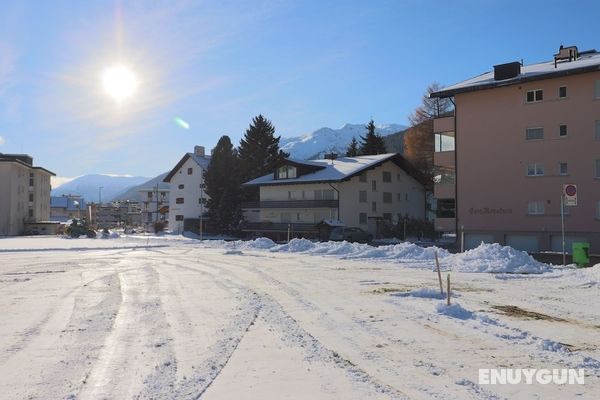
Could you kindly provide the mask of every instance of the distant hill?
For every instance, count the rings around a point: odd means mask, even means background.
[[[169,189],[170,183],[162,182],[168,173],[168,171],[158,176],[140,184],[129,188],[115,195],[111,200],[112,201],[126,200],[135,201],[141,201],[141,197],[139,193],[139,189],[150,188],[156,188],[157,184],[158,184],[159,189]]]
[[[51,196],[58,196],[72,194],[80,195],[88,202],[97,202],[99,198],[99,188],[102,187],[102,202],[108,201],[118,194],[132,187],[148,181],[151,178],[136,176],[138,177],[95,174],[81,176],[59,186],[51,191]]]
[[[366,124],[347,124],[339,129],[334,129],[325,127],[317,130],[311,133],[300,136],[287,138],[282,137],[280,143],[280,148],[284,151],[290,153],[290,157],[303,160],[314,159],[322,159],[324,154],[334,152],[341,156],[344,155],[353,137],[360,141],[360,136],[364,136],[367,133]],[[376,133],[385,137],[405,130],[406,126],[395,124],[376,125]],[[397,144],[394,144],[394,149],[388,149],[392,152],[399,148]],[[399,140],[396,138],[394,142],[395,143]]]

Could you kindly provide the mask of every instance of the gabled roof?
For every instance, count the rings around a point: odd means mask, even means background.
[[[210,156],[201,157],[196,155],[192,153],[186,153],[173,169],[169,173],[163,180],[163,182],[170,182],[172,178],[182,167],[187,160],[191,158],[193,160],[203,169],[205,170],[210,162]]]
[[[394,163],[422,184],[424,181],[422,174],[398,153],[388,153],[386,154],[352,157],[343,157],[332,160],[326,159],[303,161],[291,159],[285,159],[276,166],[276,168],[285,165],[302,165],[310,168],[321,167],[311,172],[307,173],[296,178],[275,180],[274,173],[268,174],[245,183],[243,184],[249,186],[272,185],[287,185],[307,183],[322,183],[346,181],[362,173],[366,170],[375,168],[389,161]]]
[[[594,50],[579,53],[579,57],[573,61],[559,61],[556,65],[554,60],[520,67],[521,69],[520,74],[513,78],[498,80],[494,80],[494,71],[490,71],[456,84],[452,85],[430,95],[430,97],[450,97],[456,94],[505,86],[569,75],[600,71],[600,54]]]

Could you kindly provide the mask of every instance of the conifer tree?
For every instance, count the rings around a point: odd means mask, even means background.
[[[290,155],[283,152],[279,149],[280,136],[275,136],[275,128],[270,121],[260,114],[252,120],[252,122],[241,140],[238,150],[238,155],[240,163],[240,177],[242,183],[267,174],[273,172],[275,165]],[[244,198],[249,201],[252,200],[258,200],[258,193],[257,189],[249,188],[244,191]]]
[[[346,157],[355,157],[359,155],[359,152],[358,143],[355,137],[353,137],[347,149],[346,153]]]
[[[239,169],[239,161],[237,153],[232,144],[228,136],[222,136],[213,150],[211,160],[204,175],[205,190],[209,198],[207,202],[208,216],[213,229],[220,233],[232,233],[238,226],[241,220],[241,183]]]
[[[387,152],[386,148],[385,143],[382,137],[375,132],[376,127],[372,118],[366,127],[368,132],[365,136],[361,136],[360,151],[360,155],[369,155],[384,154]]]

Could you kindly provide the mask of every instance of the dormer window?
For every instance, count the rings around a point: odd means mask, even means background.
[[[297,176],[297,171],[296,167],[287,165],[286,165],[279,167],[276,172],[276,179],[289,179],[296,178]]]

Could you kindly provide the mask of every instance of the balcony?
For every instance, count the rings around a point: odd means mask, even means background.
[[[434,197],[437,199],[451,199],[455,198],[455,188],[456,188],[454,183],[448,183],[444,184],[435,184],[434,187]]]
[[[449,117],[435,118],[433,122],[434,124],[433,128],[435,133],[446,132],[454,131],[454,116],[447,116]]]
[[[320,208],[339,208],[339,200],[283,200],[281,201],[271,201],[249,202],[242,203],[242,209],[257,209],[280,208],[295,208],[299,209]]]
[[[455,163],[455,152],[453,151],[445,151],[441,152],[435,152],[434,155],[434,164],[435,166],[444,167],[454,167]]]
[[[434,221],[435,230],[438,232],[454,232],[456,227],[456,222],[455,218],[442,218],[436,217]]]
[[[312,223],[284,223],[262,222],[247,222],[242,224],[241,231],[254,232],[270,233],[277,232],[287,232],[289,228],[292,233],[317,233],[318,231],[316,224]]]

